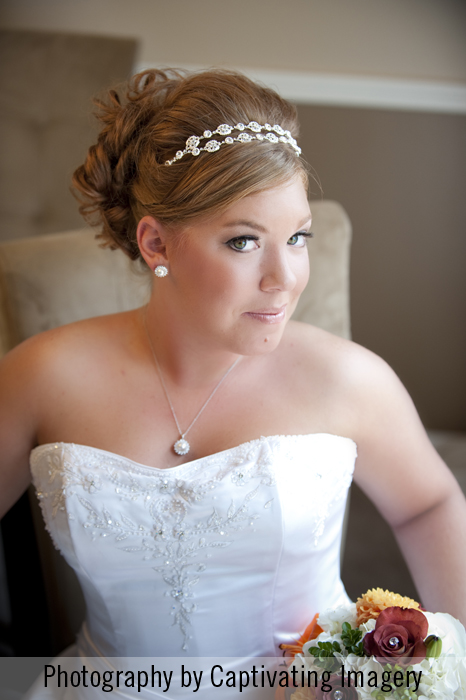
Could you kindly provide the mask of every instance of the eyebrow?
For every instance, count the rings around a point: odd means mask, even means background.
[[[262,233],[267,233],[267,229],[261,225],[253,221],[241,219],[242,220],[236,220],[225,224],[223,228],[247,227]],[[305,223],[313,221],[310,213],[309,216],[304,217],[300,222],[296,228],[300,228]]]

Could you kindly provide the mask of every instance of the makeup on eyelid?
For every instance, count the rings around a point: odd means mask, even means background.
[[[261,238],[249,234],[242,236],[237,236],[227,241],[226,245],[236,252],[249,252],[260,246],[258,245],[254,247],[246,248],[248,242],[259,242]],[[313,233],[306,231],[299,231],[289,238],[286,244],[297,248],[304,247],[306,244],[306,239],[313,238]],[[298,237],[302,237],[303,241],[301,245],[294,244],[290,244],[291,240]],[[236,247],[234,243],[246,241],[246,245],[243,247]]]

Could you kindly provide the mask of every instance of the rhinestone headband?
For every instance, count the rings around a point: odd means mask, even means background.
[[[173,159],[165,161],[165,165],[171,165],[188,154],[194,156],[198,156],[202,151],[213,152],[219,150],[222,145],[236,142],[247,143],[255,140],[262,141],[266,140],[272,143],[285,143],[291,145],[298,157],[301,153],[301,149],[297,144],[296,140],[292,136],[289,130],[284,130],[281,126],[277,125],[272,126],[269,124],[261,125],[254,121],[252,121],[247,124],[239,123],[234,126],[223,124],[218,127],[215,131],[205,130],[202,136],[191,136],[187,139],[184,150],[179,150]],[[225,136],[221,142],[211,137],[215,135]],[[203,147],[199,144],[207,139],[211,139]],[[236,136],[229,135],[235,131],[240,133]],[[263,131],[267,133],[260,133]]]

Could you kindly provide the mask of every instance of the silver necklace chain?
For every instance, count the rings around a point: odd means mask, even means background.
[[[152,353],[159,378],[173,416],[180,438],[174,443],[173,448],[178,455],[182,455],[187,454],[190,450],[190,446],[185,437],[201,415],[206,407],[229,374],[234,368],[241,358],[238,358],[227,370],[215,387],[203,405],[186,430],[183,432],[180,426],[171,400],[166,386],[162,371],[157,358],[148,330],[146,320],[146,311],[143,317],[143,323],[150,348]]]

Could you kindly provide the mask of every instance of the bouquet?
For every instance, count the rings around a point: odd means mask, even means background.
[[[293,681],[290,685],[296,688],[290,697],[294,700],[466,700],[466,631],[460,622],[447,613],[432,613],[422,610],[419,604],[412,600],[379,588],[370,590],[352,604],[324,612],[316,616],[295,645],[281,645],[285,652],[293,657],[288,669]]]

